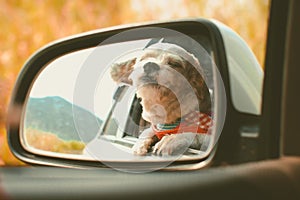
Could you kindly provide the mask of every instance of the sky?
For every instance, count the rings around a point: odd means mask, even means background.
[[[34,83],[30,92],[30,98],[40,98],[52,96],[58,96],[63,98],[68,101],[86,109],[103,119],[111,106],[113,101],[112,98],[114,92],[117,86],[110,77],[109,68],[111,64],[117,60],[118,63],[133,55],[135,51],[144,47],[150,40],[139,40],[141,41],[125,42],[121,44],[115,44],[86,49],[64,55],[49,63],[38,76]]]

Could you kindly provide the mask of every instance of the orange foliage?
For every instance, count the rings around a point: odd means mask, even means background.
[[[26,165],[14,157],[9,148],[8,145],[6,137],[5,138],[3,134],[2,135],[0,135],[0,150],[1,154],[0,161],[0,165],[7,165],[11,166],[20,165]],[[3,133],[4,131],[4,130],[0,128],[0,131]]]
[[[66,36],[90,30],[121,24],[154,20],[167,20],[179,18],[204,17],[215,18],[230,26],[240,34],[248,43],[258,58],[262,65],[264,61],[265,42],[268,12],[268,8],[269,0],[201,0],[165,0],[161,1],[145,0],[94,0],[90,1],[82,0],[72,1],[50,0],[15,0],[11,1],[0,1],[0,44],[0,144],[2,147],[0,153],[0,158],[4,155],[3,141],[5,135],[4,126],[7,107],[13,84],[22,65],[29,56],[40,47],[53,40]]]
[[[29,146],[39,150],[41,150],[60,153],[77,154],[82,154],[83,148],[84,150],[85,145],[83,142],[75,141],[65,141],[57,137],[55,134],[38,130],[29,128],[30,129],[26,129],[26,140]]]

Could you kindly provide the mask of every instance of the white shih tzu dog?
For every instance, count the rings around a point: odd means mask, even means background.
[[[151,123],[151,127],[145,130],[141,133],[137,142],[133,147],[133,153],[136,155],[145,155],[152,150],[154,154],[161,155],[175,155],[182,154],[188,147],[200,149],[205,137],[209,137],[209,129],[212,125],[211,112],[211,100],[209,91],[203,78],[202,69],[198,60],[194,55],[177,45],[169,43],[157,43],[143,50],[141,54],[137,57],[121,63],[114,63],[111,68],[111,76],[113,80],[119,83],[123,82],[137,87],[136,96],[141,99],[141,104],[143,109],[142,118]]]

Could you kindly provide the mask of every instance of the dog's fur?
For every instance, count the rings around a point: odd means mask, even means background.
[[[141,104],[143,108],[142,117],[152,124],[169,124],[186,115],[196,110],[209,114],[211,111],[211,101],[209,91],[202,76],[202,69],[197,59],[191,54],[182,48],[176,45],[167,43],[159,43],[151,46],[143,51],[142,55],[137,58],[133,58],[125,62],[113,64],[111,68],[111,76],[114,81],[126,83],[137,87],[137,97],[141,99]],[[139,137],[138,142],[134,145],[133,150],[134,154],[139,155],[146,155],[155,143],[153,152],[160,155],[170,155],[182,153],[189,147],[200,149],[202,143],[205,135],[189,132],[164,136],[159,142],[153,131],[153,130],[150,128],[143,131]]]

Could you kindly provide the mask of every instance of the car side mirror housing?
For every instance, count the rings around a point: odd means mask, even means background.
[[[8,122],[7,126],[9,142],[12,151],[18,159],[31,164],[37,164],[54,166],[87,168],[92,167],[110,167],[120,170],[130,171],[177,170],[199,169],[208,165],[229,160],[228,154],[221,153],[232,138],[236,141],[241,136],[241,132],[251,133],[256,132],[260,119],[263,73],[254,55],[247,45],[236,33],[226,26],[214,20],[202,19],[187,20],[130,25],[94,31],[76,35],[56,41],[38,50],[25,64],[19,76],[14,89],[8,114]],[[190,58],[194,58],[199,61],[202,68],[199,72],[203,78],[209,93],[209,98],[211,105],[209,114],[213,122],[198,149],[192,149],[190,144],[178,155],[173,156],[155,155],[150,152],[145,156],[138,156],[131,154],[132,147],[138,142],[141,132],[154,125],[142,113],[146,110],[144,101],[136,93],[141,88],[133,79],[133,71],[137,69],[142,70],[143,66],[138,65],[150,54],[151,59],[156,62],[153,52],[166,52],[170,54],[178,53],[180,58],[196,66]],[[118,70],[126,71],[122,76],[114,79],[111,68],[116,64],[125,63]],[[166,75],[162,81],[157,83],[169,88],[179,98],[178,88],[172,88],[172,84],[164,80],[169,80]],[[241,120],[231,125],[230,120],[236,119],[240,115],[253,119],[250,124],[244,124]],[[190,104],[183,100],[178,100],[181,107],[181,113],[185,113],[186,105],[192,104],[195,95],[190,98]],[[179,53],[169,46],[178,46],[186,52],[188,56]],[[189,84],[190,80],[178,74],[177,81]],[[172,61],[174,55],[171,60],[162,60],[160,69]],[[175,67],[167,71],[180,72],[176,62]],[[181,114],[181,122],[186,115]],[[144,55],[151,48],[151,53]]]

